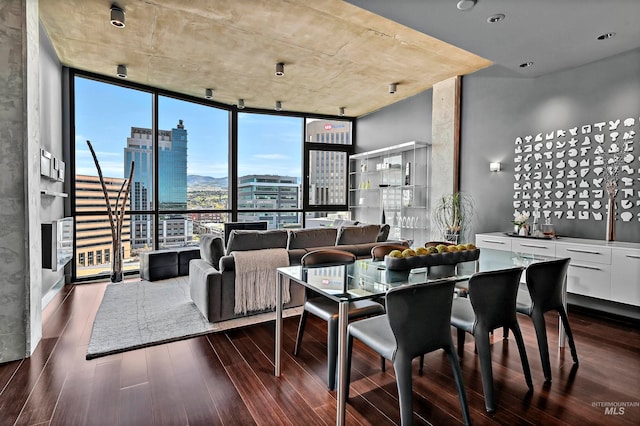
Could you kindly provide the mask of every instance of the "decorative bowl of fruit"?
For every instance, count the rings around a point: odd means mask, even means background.
[[[476,248],[474,244],[461,244],[457,245],[449,244],[439,244],[435,246],[423,247],[419,247],[415,249],[407,249],[403,251],[395,250],[386,255],[384,259],[385,265],[387,269],[396,271],[407,270],[414,268],[426,267],[440,265],[454,265],[461,262],[473,261],[479,259],[480,250]]]

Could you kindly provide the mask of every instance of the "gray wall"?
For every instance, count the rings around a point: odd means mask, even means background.
[[[574,69],[532,79],[491,77],[491,68],[464,77],[462,90],[461,189],[473,195],[477,206],[475,232],[512,231],[514,181],[514,142],[517,137],[620,118],[635,117],[636,121],[640,120],[640,50],[636,50]],[[582,238],[605,239],[606,221],[553,219],[558,234]],[[622,241],[640,242],[640,223],[637,216],[630,222],[616,221],[616,239]],[[636,132],[633,168],[637,170],[640,166],[640,131],[636,123]],[[502,161],[503,172],[495,173],[489,172],[490,161]],[[636,195],[640,190],[640,181],[635,179],[634,188]]]
[[[65,158],[65,154],[62,141],[62,92],[61,84],[62,78],[61,65],[43,26],[40,25],[40,53],[39,57],[40,77],[40,145],[56,158],[61,159]],[[42,223],[48,223],[54,220],[64,217],[64,197],[41,196],[41,202],[40,219]],[[49,300],[54,291],[64,284],[64,271],[54,271],[43,269],[42,274],[42,296]],[[65,193],[65,183],[52,181],[45,178],[40,178],[41,188],[60,193]]]
[[[428,90],[420,94],[398,102],[386,108],[359,118],[356,124],[356,152],[368,151],[410,141],[431,142],[432,104],[432,90]]]

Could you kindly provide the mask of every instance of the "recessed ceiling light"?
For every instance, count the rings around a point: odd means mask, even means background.
[[[475,6],[477,2],[477,0],[459,0],[457,4],[457,9],[463,11],[469,10]]]
[[[205,98],[208,99],[212,99],[213,97],[213,89],[209,88],[206,88],[205,91]]]
[[[495,14],[487,18],[487,22],[490,23],[497,23],[502,21],[505,19],[506,15],[501,13],[497,13],[499,14]]]
[[[599,40],[607,40],[612,38],[617,34],[614,32],[610,32],[601,35],[596,38]]]
[[[284,74],[284,63],[278,63],[276,64],[276,68],[275,75],[278,76],[283,76]]]
[[[237,108],[240,109],[244,109],[245,107],[244,99],[239,99],[238,101]]]
[[[277,111],[281,111],[282,109],[282,102],[280,101],[276,101],[275,104],[275,110]]]
[[[344,116],[345,114],[345,107],[339,107],[339,116]]]
[[[389,84],[388,92],[391,94],[395,94],[397,90],[397,84],[399,83],[393,83]]]
[[[527,61],[529,62],[522,63],[518,66],[522,68],[527,68],[532,66],[535,63],[531,61]]]

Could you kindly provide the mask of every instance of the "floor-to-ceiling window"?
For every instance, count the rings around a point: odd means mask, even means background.
[[[269,228],[287,228],[325,225],[337,219],[347,219],[346,192],[348,154],[352,152],[351,120],[313,117],[299,113],[275,113],[258,110],[240,111],[231,106],[85,73],[73,70],[72,88],[74,141],[72,164],[75,175],[73,186],[72,211],[76,218],[76,254],[74,264],[74,278],[84,279],[109,275],[112,260],[111,233],[103,188],[86,141],[90,139],[101,167],[109,200],[113,203],[133,168],[130,193],[125,207],[126,215],[123,225],[123,253],[125,261],[125,273],[139,271],[139,254],[146,250],[197,245],[201,234],[223,234],[222,223],[232,221],[267,221]]]

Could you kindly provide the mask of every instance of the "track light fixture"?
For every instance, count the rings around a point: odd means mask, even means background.
[[[339,116],[344,116],[345,112],[345,107],[339,107]]]
[[[275,104],[275,110],[277,111],[281,111],[282,109],[282,102],[280,101],[276,101]]]
[[[126,65],[123,65],[121,64],[117,66],[117,77],[122,78],[127,78],[128,74],[127,73],[127,69]]]
[[[390,84],[389,85],[389,90],[388,90],[390,94],[392,94],[396,93],[397,89],[397,83],[392,83]]]
[[[206,88],[205,91],[205,98],[208,99],[212,99],[213,97],[213,89],[209,88]]]
[[[276,68],[275,75],[278,76],[283,76],[284,74],[284,63],[281,62],[276,64]]]
[[[244,109],[245,107],[244,99],[239,99],[238,101],[237,108],[240,109]]]
[[[115,5],[112,5],[110,11],[110,22],[114,27],[121,28],[125,28],[125,13],[123,9]]]

